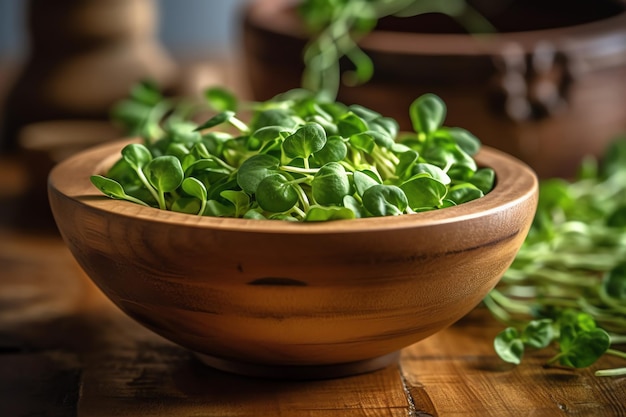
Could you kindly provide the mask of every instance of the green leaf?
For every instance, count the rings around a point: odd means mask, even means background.
[[[245,213],[249,211],[250,207],[250,197],[244,191],[232,190],[225,190],[220,193],[223,198],[232,203],[235,208],[235,212],[234,217],[242,217]]]
[[[494,340],[494,348],[499,357],[506,362],[516,364],[520,364],[524,351],[524,344],[520,337],[518,330],[513,327],[508,327],[497,335]]]
[[[182,197],[175,200],[171,205],[171,211],[189,214],[197,214],[202,215],[203,212],[202,207],[202,203],[197,198],[189,197]]]
[[[614,209],[608,217],[606,223],[609,227],[620,228],[626,228],[626,203],[625,205],[621,205]]]
[[[321,221],[326,221],[348,219],[353,219],[356,217],[354,211],[349,208],[344,207],[332,206],[323,206],[315,205],[310,207],[305,216],[304,221],[312,222]]]
[[[236,112],[238,105],[238,101],[233,93],[225,89],[217,87],[213,87],[205,90],[204,92],[204,96],[210,107],[219,112],[229,111]]]
[[[386,134],[386,136],[393,140],[398,136],[399,128],[399,124],[395,119],[388,117],[380,117],[368,122],[369,126],[371,130],[380,132]]]
[[[622,302],[626,308],[626,263],[621,263],[615,267],[604,276],[602,283],[603,288],[606,294],[614,300]]]
[[[445,127],[436,132],[436,136],[443,135],[451,139],[456,143],[459,148],[469,155],[473,155],[477,154],[481,147],[481,142],[477,137],[467,130],[462,128],[456,127]]]
[[[471,183],[463,183],[452,186],[448,191],[447,198],[453,201],[458,205],[464,203],[477,199],[484,196],[483,192]]]
[[[607,350],[610,346],[610,338],[607,332],[600,328],[596,328],[591,330],[576,333],[574,336],[569,336],[567,345],[560,344],[561,352],[558,356],[559,364],[576,368],[584,368],[589,366],[596,362]],[[572,329],[568,327],[568,332]]]
[[[442,204],[442,200],[446,195],[448,191],[446,185],[424,173],[412,177],[408,180],[401,184],[400,188],[403,190],[407,197],[409,206],[414,210],[422,210],[426,208],[431,209],[437,207]]]
[[[146,206],[150,206],[148,204],[129,195],[127,195],[122,186],[116,181],[100,175],[95,175],[90,177],[90,180],[94,186],[95,186],[104,194],[109,197],[117,199],[127,200],[139,204]]]
[[[246,219],[266,220],[268,219],[257,209],[250,209],[244,214],[243,218]]]
[[[158,85],[152,80],[144,80],[137,83],[132,87],[130,92],[130,96],[134,101],[150,106],[154,106],[163,100],[163,96],[160,90]]]
[[[292,130],[302,122],[299,118],[294,115],[293,111],[277,108],[273,108],[271,109],[263,110],[255,113],[251,126],[251,130],[253,131],[266,126],[280,126],[288,130]]]
[[[281,174],[273,174],[264,178],[259,184],[256,191],[256,200],[262,209],[270,212],[279,213],[285,212],[293,208],[298,201],[298,193],[290,182]]]
[[[528,323],[521,334],[521,338],[525,345],[527,345],[537,349],[546,347],[551,343],[555,336],[553,321],[550,319],[542,319],[540,320],[533,320]]]
[[[146,146],[142,144],[137,144],[133,143],[125,146],[121,151],[122,157],[131,167],[137,171],[143,169],[152,159],[152,155]]]
[[[626,166],[626,134],[615,139],[606,147],[601,168],[601,172],[604,178],[610,177],[619,172],[623,171]]]
[[[347,138],[352,136],[369,130],[368,124],[360,117],[353,113],[354,112],[349,111],[342,116],[337,122],[338,132],[340,136]]]
[[[451,184],[451,179],[442,169],[435,165],[427,163],[418,163],[413,166],[412,171],[412,175],[427,174],[428,176],[445,185]]]
[[[182,188],[185,192],[191,196],[195,197],[202,201],[207,200],[207,191],[205,185],[197,179],[192,177],[184,179],[182,183]]]
[[[350,195],[346,195],[343,199],[343,206],[351,210],[354,214],[354,218],[363,218],[367,217],[367,212],[363,206],[354,196]]]
[[[175,121],[177,122],[172,122],[165,125],[164,129],[168,137],[173,142],[183,143],[186,147],[191,148],[194,144],[199,143],[202,139],[202,135],[196,130],[197,124],[187,121]]]
[[[428,136],[436,131],[442,126],[446,116],[446,105],[438,96],[430,93],[421,96],[412,102],[410,106],[409,112],[414,131],[418,133],[422,133]]]
[[[372,135],[365,133],[358,133],[360,134],[355,134],[349,137],[349,142],[352,146],[354,148],[369,154],[374,150],[376,144],[374,139]]]
[[[418,152],[411,149],[409,149],[399,154],[398,159],[399,161],[395,168],[395,175],[402,179],[407,179],[412,176],[413,168],[416,164],[418,160]]]
[[[327,138],[326,143],[322,149],[314,153],[314,159],[319,165],[323,165],[330,162],[337,162],[341,161],[346,157],[348,149],[346,144],[344,140],[339,136],[331,136]]]
[[[362,197],[366,190],[373,186],[377,185],[382,184],[382,180],[373,172],[368,170],[363,170],[361,171],[355,171],[353,175],[353,181],[358,195]]]
[[[312,180],[312,194],[315,201],[321,205],[340,205],[345,195],[349,194],[350,190],[350,182],[347,174],[343,166],[336,162],[329,162],[320,168]]]
[[[495,184],[495,171],[490,168],[483,168],[477,170],[468,181],[475,186],[485,194],[486,194],[492,190]]]
[[[195,213],[201,214],[204,212],[208,195],[207,190],[205,186],[202,182],[197,179],[193,177],[188,177],[183,180],[181,185],[184,192],[185,192],[191,196],[196,197],[200,202],[200,206]],[[179,206],[181,203],[179,201]]]
[[[176,157],[169,155],[165,155],[153,159],[146,167],[146,175],[151,185],[161,193],[173,191],[179,187],[183,181],[184,175],[180,161]]]
[[[374,185],[366,190],[363,195],[363,204],[368,212],[375,216],[402,215],[408,206],[407,197],[401,188],[391,185]]]
[[[203,214],[207,216],[218,217],[234,217],[235,209],[232,205],[226,205],[216,200],[212,199],[207,202],[206,208]]]
[[[219,125],[224,123],[228,121],[235,116],[235,112],[230,110],[226,110],[217,114],[212,117],[195,129],[195,131],[199,131],[211,128]]]
[[[265,178],[276,173],[280,164],[278,159],[270,155],[264,154],[257,154],[244,161],[237,172],[237,183],[242,190],[251,195],[255,193],[260,182]]]
[[[296,130],[296,132],[285,138],[282,146],[286,156],[293,158],[301,158],[306,159],[314,153],[320,151],[326,143],[326,134],[323,128],[318,123],[309,123]]]
[[[268,142],[272,142],[277,140],[282,139],[282,133],[285,132],[285,128],[280,126],[265,126],[254,131],[250,136],[250,140],[254,140],[258,141],[263,144]]]

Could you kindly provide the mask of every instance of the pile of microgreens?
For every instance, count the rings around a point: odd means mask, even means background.
[[[136,86],[129,97],[114,107],[114,118],[123,122],[130,132],[143,138],[142,143],[132,143],[122,149],[120,158],[105,174],[90,177],[93,184],[107,196],[165,210],[209,216],[300,221],[320,221],[406,214],[453,206],[481,197],[493,187],[495,176],[492,168],[478,168],[473,156],[480,148],[480,141],[463,128],[443,126],[447,108],[439,97],[428,93],[416,99],[408,110],[414,129],[413,133],[399,135],[396,121],[364,107],[323,100],[306,90],[292,90],[265,102],[249,103],[245,109],[231,93],[214,87],[205,91],[203,103],[166,99],[152,83],[145,82]],[[212,109],[211,117],[203,123],[195,122],[208,109]],[[247,115],[247,124],[237,112]]]
[[[626,352],[615,349],[615,345],[626,343],[626,137],[613,141],[599,163],[592,157],[583,162],[578,178],[570,182],[563,179],[544,180],[540,185],[539,204],[535,219],[528,236],[512,265],[494,291],[485,299],[485,303],[495,317],[510,325],[496,337],[494,344],[496,351],[504,361],[519,364],[526,348],[539,349],[556,346],[556,353],[547,363],[577,368],[588,367],[605,354],[614,355],[626,359]],[[597,376],[626,375],[625,367],[596,371]]]

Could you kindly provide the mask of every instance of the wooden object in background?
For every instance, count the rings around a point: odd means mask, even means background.
[[[156,35],[158,9],[155,0],[65,0],[57,3],[46,0],[29,0],[27,8],[30,48],[28,59],[8,93],[3,109],[3,130],[0,136],[0,151],[15,151],[18,147],[19,130],[26,125],[39,121],[77,119],[91,119],[108,120],[110,108],[114,102],[127,96],[132,85],[143,78],[151,78],[166,89],[177,83],[177,66],[157,40]]]

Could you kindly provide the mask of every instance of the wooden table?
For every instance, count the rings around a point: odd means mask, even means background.
[[[105,298],[83,273],[56,232],[23,220],[33,215],[24,204],[24,166],[10,158],[0,160],[0,417],[40,416],[119,417],[156,416],[298,416],[495,416],[626,416],[626,378],[600,378],[593,375],[594,369],[625,365],[620,360],[607,357],[589,369],[576,371],[542,366],[551,352],[530,354],[521,366],[514,367],[500,361],[492,349],[492,339],[502,326],[480,307],[456,324],[424,341],[405,349],[398,364],[370,374],[332,380],[308,381],[277,381],[243,378],[207,368],[187,351],[148,331],[124,315]]]

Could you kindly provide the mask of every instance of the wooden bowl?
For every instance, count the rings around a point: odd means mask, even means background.
[[[398,351],[447,327],[472,310],[495,285],[510,264],[526,236],[535,212],[537,199],[537,180],[533,171],[517,159],[487,147],[477,155],[478,164],[494,168],[498,185],[485,197],[455,207],[412,215],[312,223],[202,217],[159,210],[105,197],[91,184],[88,176],[105,171],[118,158],[126,140],[103,145],[82,152],[58,164],[49,176],[49,198],[58,228],[77,261],[96,284],[124,312],[158,334],[197,353],[208,365],[231,372],[264,377],[317,378],[336,377],[375,370],[396,361]]]

